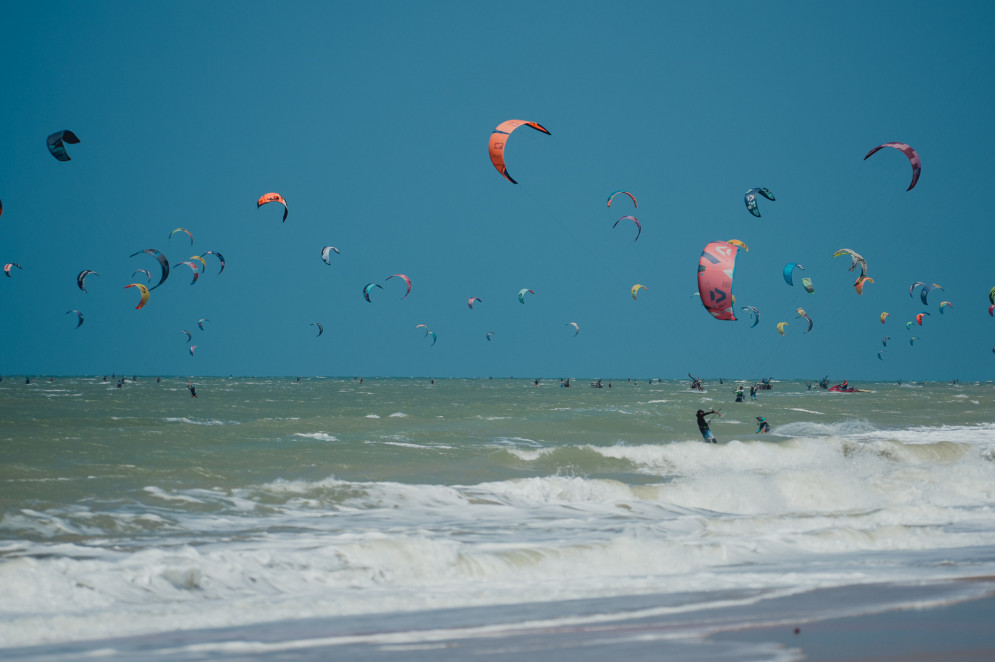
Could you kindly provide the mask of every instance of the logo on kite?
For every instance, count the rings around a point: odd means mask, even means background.
[[[489,141],[489,153],[492,164],[498,172],[514,185],[518,183],[510,175],[505,164],[505,145],[512,132],[521,126],[528,126],[542,133],[551,135],[549,131],[539,124],[535,122],[520,120],[508,120],[498,125],[491,134]]]

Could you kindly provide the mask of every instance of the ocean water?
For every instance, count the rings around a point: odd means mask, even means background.
[[[485,653],[496,659],[583,660],[623,654],[636,659],[667,652],[668,659],[797,659],[773,646],[709,640],[708,634],[753,626],[969,600],[992,588],[983,582],[958,580],[995,575],[995,383],[854,384],[870,392],[844,394],[808,389],[806,382],[777,382],[754,402],[733,403],[734,382],[708,381],[704,392],[689,391],[685,381],[614,381],[598,389],[579,379],[562,389],[558,380],[504,379],[368,379],[221,378],[196,380],[197,398],[190,397],[185,378],[129,378],[121,388],[97,378],[7,379],[0,382],[0,658],[74,660],[86,655],[110,659],[460,659]],[[695,423],[696,409],[722,408],[711,424],[720,444],[703,444]],[[756,435],[755,416],[767,417],[772,433]]]

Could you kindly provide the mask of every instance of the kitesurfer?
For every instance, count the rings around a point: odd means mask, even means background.
[[[708,412],[701,409],[697,410],[697,421],[699,429],[706,443],[717,443],[714,433],[710,430],[708,421],[704,417],[720,413],[714,409]]]
[[[758,422],[758,428],[754,434],[761,433],[767,434],[770,430],[769,422],[766,421],[765,417],[759,416],[755,418]]]
[[[755,384],[751,386],[750,393],[751,400],[756,401],[756,396],[757,388],[758,388],[756,384]]]
[[[742,386],[738,386],[735,392],[735,397],[736,395],[735,402],[744,402],[744,390]]]
[[[195,387],[191,384],[193,383],[188,383],[187,387],[191,394],[192,399],[193,398],[197,398],[198,397],[196,393]]]

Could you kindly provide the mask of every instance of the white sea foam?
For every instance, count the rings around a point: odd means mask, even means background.
[[[295,433],[294,436],[305,438],[309,438],[318,440],[323,441],[338,441],[338,439],[333,435],[323,432],[315,432],[313,433]]]

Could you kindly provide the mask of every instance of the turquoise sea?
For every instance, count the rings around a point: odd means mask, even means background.
[[[732,636],[744,628],[967,601],[991,593],[995,572],[995,383],[856,383],[866,393],[830,393],[799,381],[781,381],[744,403],[733,402],[734,381],[705,380],[705,392],[690,391],[686,381],[604,380],[602,389],[577,378],[565,389],[554,379],[449,379],[213,378],[194,381],[198,398],[191,398],[185,378],[99,378],[5,377],[0,385],[0,656],[4,659],[322,660],[327,659],[458,660],[485,654],[491,659],[596,660],[610,655],[673,660],[800,659],[787,648]],[[694,420],[697,408],[722,410],[711,424],[720,444],[703,444]],[[769,419],[771,434],[756,435],[756,415]]]

